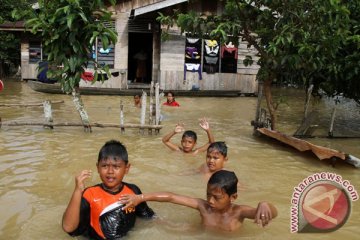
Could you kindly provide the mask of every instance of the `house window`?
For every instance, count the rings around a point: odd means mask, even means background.
[[[103,48],[101,41],[98,40],[96,45],[93,48],[93,52],[92,57],[97,61],[100,66],[104,66],[107,65],[111,68],[114,68],[114,55],[115,57],[114,51],[114,47],[113,45],[109,45],[107,49]]]
[[[114,45],[109,45],[106,49],[104,48],[100,39],[97,39],[96,42],[92,48],[92,58],[101,66],[109,65],[109,68],[114,68],[115,51]],[[115,31],[115,21],[110,21],[112,22],[106,22],[105,25],[106,27],[111,29]],[[93,68],[94,67],[92,61],[88,66],[89,68]]]

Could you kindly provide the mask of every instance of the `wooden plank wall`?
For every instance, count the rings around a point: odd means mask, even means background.
[[[238,61],[238,73],[235,74],[231,73],[221,73],[209,74],[205,72],[202,72],[202,80],[200,80],[198,72],[193,72],[185,71],[186,79],[184,79],[184,68],[185,58],[184,54],[185,46],[185,37],[180,35],[171,35],[170,41],[161,42],[160,65],[160,88],[167,90],[190,90],[194,87],[203,90],[238,90],[245,94],[252,94],[257,92],[257,85],[256,74],[259,66],[255,65],[248,67],[242,66],[241,60],[246,57],[242,54],[241,57]],[[244,49],[241,53],[250,50]],[[257,54],[251,50],[250,53]]]
[[[38,64],[36,63],[29,63],[29,57],[30,59],[29,50],[29,43],[27,39],[23,39],[21,43],[21,75],[22,79],[26,80],[29,79],[36,79],[38,70],[37,69]]]

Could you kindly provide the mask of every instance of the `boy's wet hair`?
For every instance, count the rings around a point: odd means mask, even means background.
[[[225,170],[220,170],[216,172],[209,178],[208,185],[212,185],[220,188],[223,190],[230,196],[233,194],[237,193],[237,189],[238,179],[234,172]]]
[[[208,154],[209,153],[213,151],[216,150],[225,157],[227,156],[227,145],[222,141],[217,141],[219,142],[214,142],[210,144],[207,150]]]
[[[188,137],[193,138],[196,143],[197,139],[197,135],[194,131],[190,130],[188,130],[184,132],[182,136],[182,140],[184,137]]]
[[[128,161],[128,153],[126,147],[120,142],[116,140],[110,140],[106,142],[100,150],[99,153],[98,158],[98,162],[100,162],[102,160],[112,159],[115,160],[121,160],[125,162],[127,165]]]

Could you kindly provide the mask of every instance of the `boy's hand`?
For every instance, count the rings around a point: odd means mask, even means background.
[[[258,205],[255,218],[255,223],[262,226],[263,227],[267,226],[270,222],[272,218],[272,213],[269,204],[266,202],[260,202]]]
[[[130,194],[123,194],[125,195],[121,195],[121,198],[120,196],[119,201],[120,203],[126,205],[121,209],[124,210],[130,207],[134,207],[141,203],[143,199],[143,194],[138,195]]]
[[[208,122],[206,118],[203,118],[199,120],[200,122],[199,124],[201,128],[205,130],[206,131],[210,129],[209,123]]]
[[[90,170],[82,170],[80,174],[75,177],[75,180],[76,184],[75,188],[81,190],[82,192],[85,188],[85,186],[84,181],[89,178],[91,177],[92,171]]]
[[[182,124],[178,123],[176,126],[174,131],[176,132],[174,133],[180,133],[184,131],[185,131],[184,124]]]

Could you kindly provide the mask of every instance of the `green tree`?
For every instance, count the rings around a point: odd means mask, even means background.
[[[10,73],[10,69],[15,68],[20,65],[20,43],[19,39],[15,35],[15,34],[3,31],[0,31],[0,77],[8,76],[11,72]],[[22,13],[28,11],[31,7],[31,2],[24,0],[15,1],[9,0],[2,0],[0,6],[0,24],[11,22],[15,20],[10,13],[14,10],[16,10]]]
[[[222,15],[204,16],[193,12],[187,13],[175,12],[173,18],[162,15],[157,19],[162,23],[171,25],[176,23],[182,30],[201,37],[209,37],[216,38],[222,41],[227,41],[231,38],[242,38],[248,42],[248,47],[253,46],[258,52],[260,68],[257,77],[259,81],[263,82],[266,101],[271,118],[272,129],[276,129],[276,109],[277,105],[273,100],[271,92],[271,85],[276,82],[290,82],[294,84],[305,86],[313,84],[316,92],[323,92],[329,96],[342,95],[360,101],[360,88],[358,79],[359,73],[359,50],[360,42],[359,31],[360,1],[327,0],[323,1],[311,0],[292,0],[288,1],[278,0],[226,0],[225,5],[225,10]],[[252,64],[251,56],[246,58],[244,64]]]
[[[101,40],[102,45],[105,49],[111,44],[117,43],[117,34],[111,29],[106,27],[105,23],[111,21],[111,13],[107,9],[107,4],[115,4],[115,0],[106,1],[70,0],[60,0],[54,1],[44,0],[40,0],[38,11],[35,16],[27,21],[26,25],[31,28],[32,33],[40,35],[43,43],[43,51],[47,54],[47,58],[50,68],[48,72],[48,77],[57,79],[61,84],[63,90],[68,93],[72,91],[75,104],[85,125],[89,125],[89,121],[81,100],[78,87],[81,79],[81,75],[87,67],[88,63],[92,61],[95,69],[94,82],[98,80],[98,71],[105,71],[109,75],[109,70],[108,66],[99,66],[95,60],[91,57],[92,49],[96,41]]]

